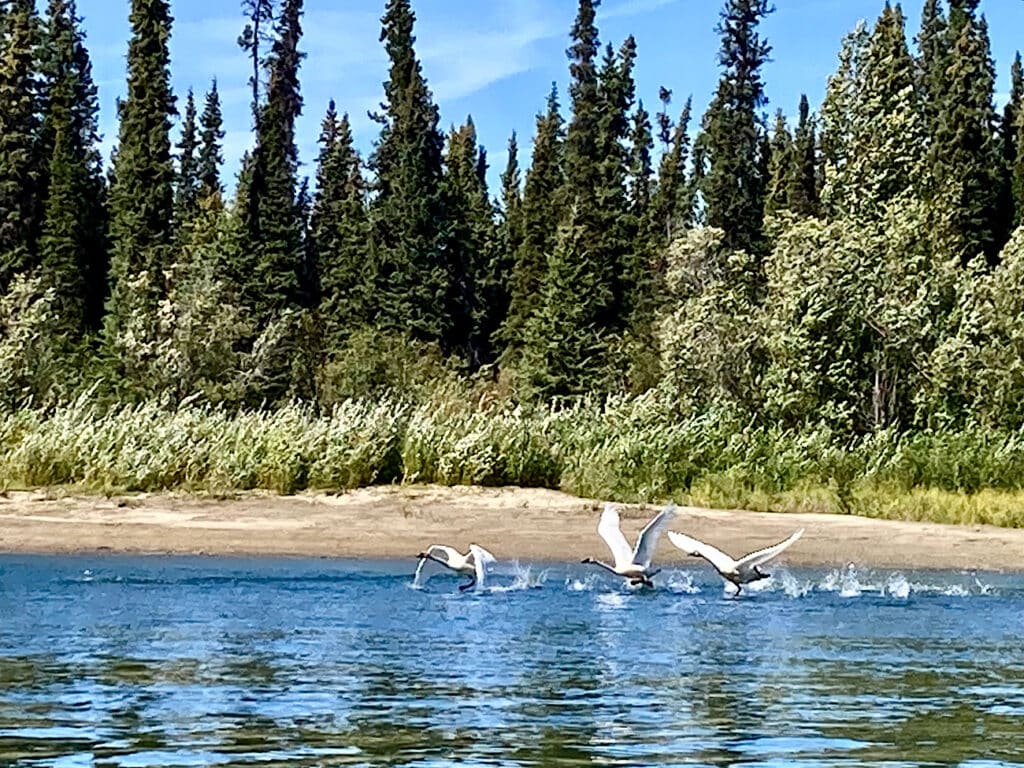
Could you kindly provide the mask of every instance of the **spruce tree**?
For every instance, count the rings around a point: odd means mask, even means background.
[[[701,186],[708,224],[726,232],[726,246],[756,252],[762,247],[765,180],[760,171],[763,163],[761,143],[764,132],[759,113],[765,102],[761,69],[772,48],[757,32],[758,23],[772,10],[766,0],[727,0],[717,29],[722,39],[719,61],[724,70],[714,99],[705,116],[702,132],[707,166]]]
[[[453,270],[448,304],[452,325],[452,342],[472,371],[494,360],[493,335],[506,314],[508,301],[506,290],[507,276],[504,272],[504,260],[498,250],[498,234],[495,224],[495,212],[487,193],[485,170],[481,165],[483,154],[478,148],[475,127],[470,117],[464,125],[450,134],[446,163],[446,173],[444,185],[446,208],[451,218],[448,246]]]
[[[324,329],[324,348],[328,355],[336,354],[351,334],[369,321],[373,297],[370,293],[368,265],[369,253],[369,226],[366,208],[366,184],[362,175],[360,158],[354,147],[350,123],[347,115],[338,118],[333,100],[324,118],[320,140],[321,147],[317,165],[317,188],[313,201],[310,229],[317,270],[321,298],[319,306]]]
[[[870,33],[860,27],[844,41],[839,70],[829,81],[829,89],[822,107],[824,126],[822,144],[825,166],[824,203],[829,215],[836,218],[847,216],[868,220],[880,219],[893,201],[909,196],[918,197],[924,192],[926,177],[925,157],[927,129],[915,86],[915,65],[906,43],[904,17],[900,8],[886,5]]]
[[[370,212],[375,260],[375,292],[379,309],[374,324],[384,330],[426,341],[440,342],[447,351],[453,348],[451,320],[446,310],[452,266],[447,259],[446,247],[448,223],[442,189],[444,140],[438,129],[438,113],[414,50],[414,16],[409,0],[389,0],[386,6],[381,37],[391,61],[382,114],[374,116],[383,128],[369,164],[376,176]]]
[[[1024,70],[1022,66],[1020,53],[1017,52],[1011,70],[1011,88],[1009,97],[1000,122],[1000,144],[1002,152],[1001,184],[999,206],[1001,227],[997,239],[1000,247],[1007,241],[1020,219],[1019,213],[1020,207],[1015,197],[1014,180],[1014,171],[1019,155],[1022,150],[1017,136],[1018,128],[1017,124],[1024,105]]]
[[[252,248],[251,258],[240,268],[245,280],[244,301],[261,327],[283,310],[308,306],[313,289],[307,282],[307,266],[303,240],[305,226],[301,212],[298,184],[298,154],[295,138],[295,122],[302,110],[298,71],[305,54],[299,51],[303,0],[286,0],[277,21],[274,38],[266,63],[267,77],[266,100],[260,107],[256,127],[257,134],[243,214]]]
[[[665,149],[660,162],[656,188],[651,205],[651,232],[661,246],[665,246],[692,222],[692,202],[687,177],[687,167],[690,151],[689,127],[691,116],[692,99],[688,98],[674,127],[667,113],[671,93],[662,88],[663,109],[659,114],[660,138]]]
[[[245,51],[251,63],[252,73],[249,80],[252,96],[251,104],[254,118],[258,120],[261,101],[261,72],[266,64],[264,50],[273,43],[274,0],[242,0],[242,11],[246,18],[246,24],[238,41],[239,46]]]
[[[96,88],[92,80],[91,65],[74,0],[50,0],[43,71],[47,105],[43,134],[49,137],[48,181],[40,248],[43,280],[53,289],[61,323],[71,337],[99,327],[106,290],[106,266],[102,163],[98,149],[98,104]]]
[[[178,149],[178,161],[175,188],[175,221],[179,231],[186,231],[196,214],[199,195],[199,172],[197,152],[197,112],[193,92],[190,88],[187,95],[184,117]]]
[[[45,183],[45,172],[38,143],[40,98],[37,68],[37,51],[40,40],[39,21],[33,0],[12,0],[7,11],[5,35],[0,48],[0,292],[5,292],[14,276],[35,266],[37,262],[37,241],[40,221],[38,188]]]
[[[503,250],[510,255],[515,253],[523,239],[523,218],[521,180],[518,156],[518,138],[514,131],[508,141],[506,167],[501,176],[501,213]]]
[[[510,306],[501,334],[507,356],[515,357],[522,348],[524,328],[527,320],[538,308],[538,297],[546,268],[547,258],[553,249],[559,220],[563,209],[562,196],[564,189],[564,123],[560,113],[556,87],[553,83],[548,99],[546,112],[537,115],[536,128],[531,165],[526,174],[522,203],[522,242],[515,252],[512,272]]]
[[[974,16],[974,1],[961,0],[950,4],[949,34],[956,34],[946,73],[948,89],[942,102],[940,116],[931,146],[929,161],[937,199],[946,201],[954,230],[959,242],[960,255],[965,263],[981,252],[993,260],[997,252],[998,192],[1002,175],[999,170],[1001,160],[995,136],[995,112],[992,101],[995,78],[985,19]]]
[[[120,105],[120,129],[110,194],[111,274],[111,304],[108,316],[111,339],[117,341],[118,331],[133,313],[153,311],[154,303],[164,292],[164,271],[169,264],[169,251],[173,221],[173,185],[175,176],[171,153],[170,120],[176,112],[170,82],[168,46],[172,21],[168,0],[132,0],[130,19],[132,33],[127,60],[128,78],[127,97]],[[148,280],[140,281],[144,272]]]
[[[927,128],[929,137],[934,137],[936,133],[942,104],[946,97],[947,87],[946,71],[948,67],[951,48],[948,37],[948,24],[939,0],[925,0],[922,15],[921,27],[916,40],[919,52],[916,79],[921,102],[926,118]]]
[[[629,209],[636,222],[645,222],[649,219],[651,199],[653,194],[653,178],[652,151],[654,146],[650,116],[640,100],[633,116],[630,140],[629,179]]]
[[[768,182],[765,203],[765,213],[775,215],[790,208],[789,190],[793,161],[793,142],[783,112],[777,110],[769,151]]]
[[[809,103],[806,95],[801,95],[798,120],[793,140],[791,172],[788,190],[789,208],[797,215],[805,217],[817,216],[819,211],[817,145],[814,123],[810,115]]]
[[[201,131],[197,173],[200,187],[199,192],[200,199],[220,199],[223,189],[220,178],[220,168],[223,163],[221,143],[225,135],[218,89],[216,79],[214,79],[205,100],[204,110],[200,118]]]
[[[565,149],[565,166],[567,199],[574,199],[591,215],[594,211],[593,196],[600,186],[599,161],[601,108],[609,103],[602,104],[598,71],[595,61],[598,53],[598,31],[595,25],[596,8],[601,0],[579,0],[578,14],[571,33],[573,42],[567,53],[570,59],[570,91],[572,115],[567,131]],[[614,60],[605,69],[614,65]]]
[[[1012,230],[1024,224],[1024,78],[1020,63],[1020,57],[1018,53],[1013,72],[1012,104],[1014,105],[1007,130],[1007,142],[1012,148],[1012,164],[1009,169],[1010,190],[1013,206]],[[1012,112],[1008,107],[1007,113]]]

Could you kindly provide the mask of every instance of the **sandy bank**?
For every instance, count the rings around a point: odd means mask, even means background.
[[[410,557],[430,543],[448,543],[463,549],[471,540],[487,547],[502,559],[561,561],[608,555],[595,530],[601,503],[547,490],[510,488],[494,489],[417,486],[368,488],[339,495],[307,494],[289,498],[250,493],[227,501],[179,495],[146,495],[109,498],[81,496],[56,497],[44,492],[10,492],[0,500],[0,551],[54,553],[90,552],[355,557]],[[850,562],[873,567],[928,567],[1021,570],[1024,530],[883,521],[844,516],[720,511],[682,507],[672,527],[709,541],[736,555],[778,540],[802,526],[806,536],[785,555],[788,563],[808,565],[840,565]],[[655,508],[628,504],[622,510],[623,526],[630,539]],[[685,560],[665,539],[659,548],[659,560],[671,562]]]

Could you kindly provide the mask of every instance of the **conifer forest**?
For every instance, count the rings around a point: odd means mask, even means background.
[[[6,486],[73,485],[97,489],[334,489],[395,481],[549,486],[594,496],[973,522],[1024,526],[1024,70],[1017,54],[1006,107],[996,108],[996,69],[979,0],[926,0],[920,29],[910,29],[899,5],[884,4],[875,22],[855,28],[840,42],[823,103],[784,105],[770,116],[762,67],[773,51],[759,24],[773,9],[767,0],[721,0],[717,90],[709,105],[661,89],[661,103],[644,105],[636,96],[634,39],[604,41],[596,25],[598,0],[582,0],[566,37],[569,89],[538,93],[535,134],[510,137],[499,189],[487,186],[488,160],[471,119],[445,133],[417,51],[412,0],[382,0],[381,41],[389,60],[372,152],[359,154],[345,105],[330,103],[322,119],[318,156],[300,164],[295,123],[302,111],[303,0],[242,0],[238,40],[251,64],[252,142],[239,168],[224,168],[222,114],[217,81],[172,93],[168,42],[174,30],[170,0],[131,0],[126,97],[118,103],[119,128],[111,158],[100,156],[97,91],[76,0],[0,1],[0,482]]]

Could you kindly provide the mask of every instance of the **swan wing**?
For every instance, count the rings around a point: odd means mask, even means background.
[[[436,544],[430,546],[424,553],[430,555],[441,557],[450,567],[458,567],[459,561],[463,560],[463,555],[453,548],[449,546]]]
[[[619,514],[615,506],[609,503],[605,505],[599,523],[597,531],[607,544],[612,554],[616,567],[630,564],[633,559],[632,551],[625,537],[621,531]]]
[[[652,519],[639,534],[635,548],[632,554],[632,562],[642,566],[646,569],[650,567],[650,563],[656,550],[659,538],[664,529],[674,517],[676,509],[674,503],[664,507],[661,512]]]
[[[496,562],[496,558],[486,549],[476,544],[470,544],[469,550],[475,570],[476,583],[482,587],[488,566]]]
[[[776,557],[798,540],[804,532],[804,529],[800,529],[783,541],[771,546],[751,553],[743,557],[737,564],[744,567],[755,567],[766,563]]]
[[[704,558],[720,573],[733,572],[738,563],[731,557],[715,547],[683,534],[669,531],[668,536],[673,545],[687,554]]]

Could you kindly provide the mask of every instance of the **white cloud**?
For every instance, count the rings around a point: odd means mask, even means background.
[[[678,0],[623,0],[617,3],[609,3],[608,7],[599,6],[599,17],[605,19],[621,18],[638,15],[647,12],[678,2]]]

